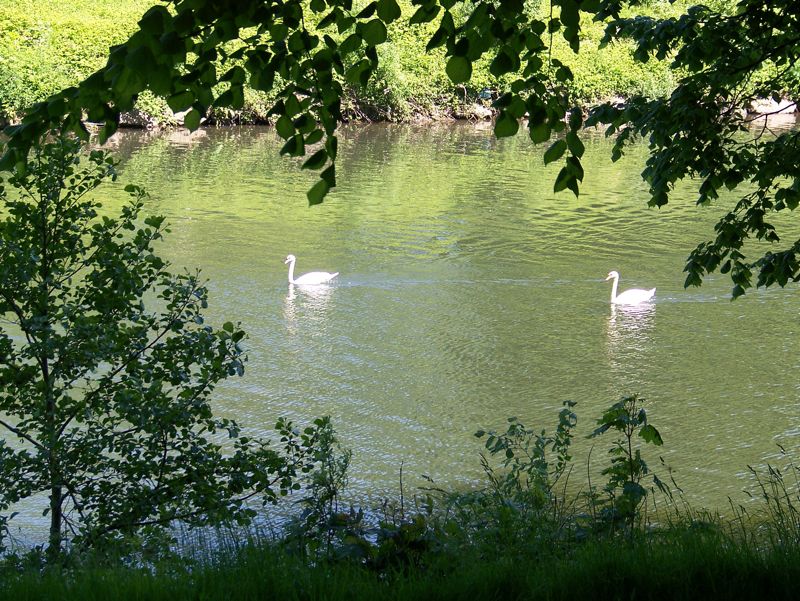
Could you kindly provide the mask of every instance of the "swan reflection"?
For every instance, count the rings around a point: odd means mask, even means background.
[[[324,329],[333,289],[330,285],[301,285],[289,284],[288,291],[284,303],[284,317],[290,329],[294,332],[297,320],[309,321],[315,324],[315,328],[319,331]]]
[[[653,345],[652,335],[655,323],[656,305],[649,303],[638,305],[611,305],[606,327],[606,352],[611,371],[628,386],[634,389],[646,383],[647,379],[645,375],[648,369],[650,351]]]

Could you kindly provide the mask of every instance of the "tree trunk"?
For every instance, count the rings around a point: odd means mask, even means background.
[[[61,532],[62,522],[62,503],[63,491],[60,485],[54,484],[51,489],[50,500],[50,514],[51,518],[50,523],[49,538],[49,542],[46,553],[48,563],[53,564],[58,561],[61,551],[61,544],[62,536]]]

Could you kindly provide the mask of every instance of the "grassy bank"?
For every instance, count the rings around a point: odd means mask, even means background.
[[[193,599],[273,599],[281,601],[315,599],[345,600],[362,599],[424,600],[499,599],[563,600],[600,599],[703,599],[710,600],[761,599],[797,599],[800,576],[800,548],[795,544],[758,548],[722,534],[718,529],[695,530],[677,527],[664,533],[630,540],[611,539],[591,541],[571,549],[544,553],[499,545],[476,552],[455,554],[433,553],[425,557],[425,565],[401,566],[378,571],[350,562],[323,562],[311,564],[277,546],[250,545],[192,564],[167,562],[149,570],[126,567],[89,567],[61,572],[6,575],[0,587],[1,600],[68,599],[99,600],[126,599],[178,601]]]
[[[15,120],[27,106],[80,81],[104,64],[109,48],[125,40],[135,28],[139,18],[153,2],[149,0],[62,0],[0,0],[0,119]],[[379,48],[381,66],[368,87],[348,90],[345,108],[354,117],[400,121],[425,116],[462,114],[464,107],[475,102],[481,89],[497,89],[500,82],[489,73],[489,60],[477,63],[468,87],[453,86],[445,72],[442,48],[425,54],[424,47],[437,25],[410,26],[406,20],[415,11],[409,0],[400,0],[404,17],[390,27],[388,42]],[[574,55],[559,36],[554,36],[553,56],[570,65],[576,77],[570,91],[577,100],[588,102],[616,95],[625,96],[636,93],[655,95],[667,93],[673,87],[673,76],[665,65],[652,60],[645,65],[634,62],[630,46],[618,43],[603,50],[597,48],[603,30],[602,25],[587,23],[580,56]],[[237,113],[218,112],[209,116],[221,122],[265,122],[270,99],[262,93],[247,93],[245,107]],[[172,116],[161,99],[144,95],[139,101],[139,109],[156,122],[169,122]],[[685,4],[657,1],[648,3],[646,10],[649,14],[678,14]],[[544,11],[547,7],[536,1],[528,3],[530,11]]]
[[[675,599],[679,600],[796,599],[800,588],[800,501],[797,490],[799,470],[791,462],[781,470],[753,471],[759,498],[745,507],[733,504],[727,516],[693,511],[677,498],[678,487],[663,485],[645,463],[647,447],[662,446],[661,436],[649,421],[638,397],[628,397],[611,406],[598,421],[594,435],[610,445],[610,462],[600,475],[609,478],[605,486],[570,492],[566,482],[574,466],[570,450],[576,418],[571,403],[565,403],[553,433],[530,429],[511,417],[505,432],[477,432],[485,441],[485,487],[456,493],[430,488],[399,503],[385,503],[365,517],[364,512],[340,502],[346,487],[350,453],[340,448],[331,435],[319,449],[319,462],[294,504],[300,510],[282,529],[279,537],[237,527],[183,535],[179,551],[165,538],[140,532],[100,547],[72,548],[57,565],[47,563],[41,550],[12,552],[0,561],[0,600],[68,599],[101,600],[268,599],[283,600],[485,600]]]

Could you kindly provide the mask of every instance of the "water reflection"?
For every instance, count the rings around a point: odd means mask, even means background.
[[[653,346],[653,335],[656,307],[655,303],[645,303],[638,305],[610,305],[610,312],[606,325],[606,353],[610,370],[615,377],[631,391],[635,391],[638,387],[647,382],[649,356]]]
[[[298,323],[301,320],[314,324],[315,329],[319,331],[325,331],[329,311],[333,287],[327,284],[311,285],[296,285],[290,283],[284,302],[283,315],[290,333],[296,332]]]
[[[451,125],[348,127],[342,131],[337,169],[343,176],[324,204],[309,209],[305,194],[312,182],[294,163],[276,158],[283,142],[272,128],[208,128],[202,140],[128,132],[116,142],[118,153],[127,158],[120,184],[141,183],[153,195],[148,210],[168,215],[174,234],[165,240],[164,255],[180,266],[200,266],[223,296],[209,308],[208,323],[243,318],[252,359],[245,377],[220,386],[217,407],[268,428],[278,414],[303,422],[330,413],[353,456],[363,490],[396,492],[398,462],[405,459],[408,473],[434,475],[441,486],[484,477],[475,458],[474,428],[503,422],[509,415],[547,424],[563,398],[579,399],[585,416],[599,416],[609,400],[636,391],[652,401],[677,466],[711,465],[680,483],[705,504],[727,507],[727,497],[740,494],[738,470],[774,453],[774,436],[799,449],[800,393],[790,363],[775,358],[800,356],[796,297],[788,290],[727,302],[731,287],[727,277],[709,278],[700,292],[684,293],[680,282],[687,251],[706,238],[719,219],[722,205],[697,210],[692,186],[676,185],[671,203],[655,214],[644,206],[648,188],[639,175],[647,154],[647,144],[630,146],[621,162],[609,162],[611,140],[587,132],[584,161],[588,178],[580,201],[552,193],[552,173],[542,171],[542,150],[523,135],[495,140],[488,131]],[[286,257],[287,236],[295,248],[316,249],[309,258],[358,275],[362,285],[343,284],[317,289],[288,288],[283,262],[263,257]],[[612,266],[659,289],[657,306],[609,307],[607,289],[596,279]],[[419,444],[421,432],[440,446]],[[120,185],[119,202],[128,201]]]

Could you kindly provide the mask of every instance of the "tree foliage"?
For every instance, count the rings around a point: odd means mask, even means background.
[[[584,177],[580,131],[585,124],[603,126],[617,139],[612,159],[620,157],[626,144],[644,136],[652,150],[643,175],[650,187],[650,205],[664,206],[679,179],[695,178],[700,205],[715,201],[721,190],[742,188],[741,198],[717,225],[715,239],[699,246],[688,258],[686,285],[699,285],[703,276],[718,269],[732,277],[734,298],[753,285],[753,273],[758,271],[757,285],[783,284],[800,278],[799,241],[749,261],[742,247],[750,237],[776,243],[781,238],[767,217],[798,205],[797,163],[793,159],[797,132],[768,133],[767,122],[755,123],[744,111],[754,98],[781,97],[799,92],[796,58],[800,50],[799,10],[792,0],[742,0],[692,7],[680,18],[659,19],[634,15],[640,0],[551,0],[549,16],[526,10],[524,0],[416,0],[409,24],[436,23],[425,49],[445,48],[446,72],[454,84],[469,84],[475,60],[489,57],[491,74],[509,82],[496,101],[495,136],[514,136],[523,117],[532,142],[549,144],[544,161],[561,163],[553,188],[578,194]],[[166,98],[173,111],[186,111],[185,124],[195,129],[210,107],[242,107],[245,86],[277,94],[272,110],[278,134],[286,141],[280,154],[306,158],[302,167],[320,172],[320,180],[307,192],[310,204],[319,203],[336,184],[337,125],[342,121],[343,86],[365,85],[376,72],[379,59],[377,48],[391,36],[390,25],[402,15],[396,0],[374,0],[354,5],[353,0],[177,0],[153,6],[139,21],[139,31],[111,51],[107,65],[80,84],[34,106],[21,124],[5,129],[10,138],[0,168],[8,168],[25,160],[29,149],[49,128],[57,127],[87,137],[83,118],[102,123],[101,140],[115,132],[120,116],[145,89]],[[550,56],[553,36],[561,36],[575,52],[580,52],[582,22],[589,18],[607,22],[605,44],[628,38],[635,42],[637,61],[667,60],[681,77],[669,98],[636,97],[590,109],[587,121],[582,110],[571,106],[561,85],[573,77],[568,67]],[[763,126],[754,136],[752,125]]]
[[[145,193],[134,185],[127,188],[132,198],[116,219],[104,215],[92,194],[105,178],[114,177],[115,162],[101,151],[92,152],[85,167],[78,161],[79,142],[61,137],[35,151],[27,170],[0,181],[0,199],[5,209],[0,225],[0,426],[0,527],[7,525],[7,511],[15,502],[40,495],[49,498],[44,512],[50,519],[48,557],[55,561],[66,537],[85,546],[106,544],[126,535],[162,532],[175,520],[191,525],[248,520],[254,513],[244,503],[255,496],[267,502],[297,486],[296,475],[309,470],[318,428],[294,435],[290,423],[278,422],[284,454],[271,449],[266,441],[243,436],[236,422],[214,417],[208,399],[220,380],[243,372],[245,358],[239,344],[245,334],[230,322],[217,331],[203,322],[202,311],[207,305],[207,290],[195,274],[173,275],[152,247],[166,232],[163,217],[139,218]]]

